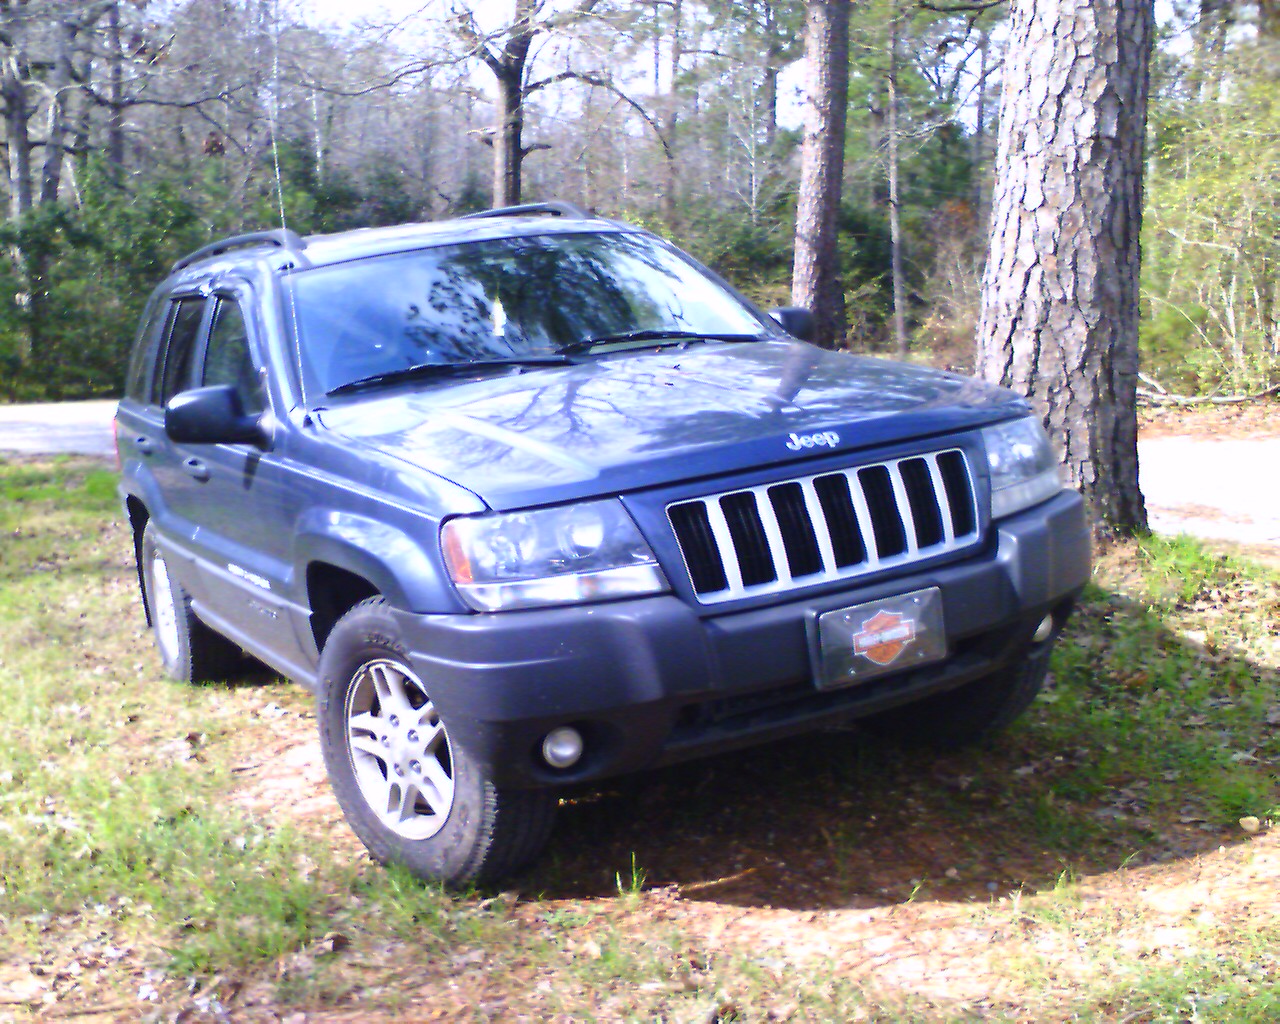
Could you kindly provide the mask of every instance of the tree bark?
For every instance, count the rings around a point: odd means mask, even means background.
[[[792,286],[792,303],[813,310],[816,342],[830,347],[843,343],[845,327],[844,306],[837,243],[837,222],[841,195],[848,88],[848,53],[850,0],[809,0],[806,15],[806,60],[808,80]]]
[[[891,247],[891,280],[893,304],[893,321],[896,352],[900,359],[907,356],[907,342],[905,326],[905,304],[902,269],[902,239],[899,194],[898,83],[897,79],[899,62],[899,11],[896,0],[891,9],[889,66],[887,79],[888,95],[888,174]]]
[[[973,203],[975,212],[974,221],[981,226],[985,226],[989,191],[985,179],[985,167],[988,159],[986,130],[987,108],[987,89],[989,73],[989,30],[983,25],[979,30],[979,48],[980,60],[976,96],[975,128],[972,138],[972,162],[974,170],[974,188]]]
[[[41,175],[40,201],[43,205],[57,202],[62,180],[62,173],[68,138],[71,129],[68,109],[73,76],[72,59],[79,26],[68,20],[58,20],[53,27],[56,44],[51,69],[46,82],[48,95],[46,135]]]
[[[782,41],[779,35],[776,13],[773,0],[765,0],[763,31],[766,40],[764,76],[763,84],[765,119],[765,144],[771,156],[774,150],[777,134],[778,83],[782,65]]]
[[[1151,0],[1014,0],[1004,75],[990,249],[984,279],[978,339],[978,369],[987,379],[1013,387],[1033,400],[1058,448],[1068,479],[1085,495],[1099,536],[1145,530],[1147,514],[1138,484],[1136,397],[1138,365],[1138,286],[1144,139],[1154,15]]]
[[[31,162],[30,119],[32,112],[27,86],[23,80],[24,70],[16,57],[10,56],[5,60],[0,92],[3,96],[9,184],[9,217],[16,220],[32,208],[33,201]]]
[[[1280,38],[1280,0],[1258,0],[1258,28],[1260,36],[1265,40],[1274,41]]]
[[[113,167],[121,170],[124,164],[125,142],[124,111],[125,107],[123,65],[124,61],[121,33],[119,2],[112,4],[107,13],[107,34],[109,58],[109,97],[106,158]]]
[[[661,134],[664,144],[664,183],[661,203],[663,222],[669,232],[678,231],[679,209],[678,199],[679,189],[679,175],[675,155],[676,139],[679,128],[679,99],[677,93],[678,83],[683,57],[683,40],[682,29],[683,9],[682,0],[671,0],[670,46],[668,91],[663,103],[661,126]]]
[[[520,203],[523,150],[523,103],[522,80],[524,63],[522,59],[517,68],[507,68],[500,73],[495,70],[498,89],[498,123],[493,137],[494,159],[494,205],[498,207],[514,205]]]

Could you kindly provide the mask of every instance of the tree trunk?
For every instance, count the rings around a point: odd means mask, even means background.
[[[979,226],[985,226],[987,221],[986,210],[989,194],[985,171],[988,159],[986,130],[989,65],[989,32],[984,26],[979,28],[979,49],[980,59],[978,80],[976,90],[975,128],[972,138],[972,156],[974,187],[973,203],[975,212],[974,221]]]
[[[677,93],[678,81],[683,55],[682,18],[682,0],[673,0],[671,8],[669,80],[662,121],[662,127],[665,176],[662,199],[663,221],[668,232],[676,232],[678,228],[679,210],[678,198],[679,188],[679,174],[675,156],[676,138],[679,126],[679,101]]]
[[[978,369],[987,379],[1013,387],[1033,400],[1058,448],[1069,480],[1083,492],[1100,536],[1145,530],[1146,512],[1138,484],[1136,398],[1138,363],[1138,288],[1143,160],[1153,16],[1152,0],[1015,0],[1005,65],[990,248],[984,280],[978,339]]]
[[[521,173],[523,154],[523,122],[522,65],[520,71],[509,69],[497,76],[498,94],[498,122],[493,136],[494,166],[493,205],[497,207],[516,205],[521,201]]]
[[[907,341],[905,327],[905,305],[902,270],[902,239],[899,194],[898,95],[897,80],[899,57],[899,11],[895,0],[891,10],[889,68],[887,80],[888,92],[888,152],[890,233],[891,237],[891,279],[893,303],[893,321],[896,352],[900,359],[907,356]]]
[[[764,33],[767,41],[763,84],[765,120],[764,131],[767,150],[771,157],[775,147],[777,129],[778,82],[782,63],[781,42],[778,35],[776,14],[772,0],[766,0],[764,7]]]
[[[31,164],[30,117],[33,110],[29,104],[28,89],[22,79],[23,72],[16,59],[11,57],[4,62],[3,78],[0,82],[0,90],[3,94],[7,161],[9,176],[9,218],[17,219],[31,209],[34,197],[32,185]]]
[[[1280,0],[1259,0],[1257,5],[1258,11],[1258,30],[1260,35],[1264,40],[1275,41],[1280,39]]]
[[[41,176],[40,201],[43,205],[57,202],[61,185],[62,173],[70,131],[69,105],[72,82],[72,57],[79,28],[68,20],[55,22],[53,30],[58,42],[46,86],[49,93],[45,148]]]
[[[1280,79],[1280,0],[1257,0],[1257,20],[1258,38],[1264,54],[1270,58],[1265,66],[1269,68],[1269,74],[1272,79]]]
[[[107,25],[109,56],[109,115],[108,119],[106,157],[109,163],[118,170],[123,168],[125,144],[124,113],[125,107],[123,73],[124,58],[122,44],[119,5],[118,1],[109,8]]]
[[[816,342],[834,347],[844,341],[845,319],[837,240],[837,226],[842,183],[848,84],[849,0],[809,0],[806,19],[806,58],[808,81],[792,287],[792,303],[813,310]]]

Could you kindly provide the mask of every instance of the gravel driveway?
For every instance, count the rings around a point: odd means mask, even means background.
[[[1140,441],[1141,481],[1153,530],[1163,533],[1181,533],[1280,548],[1280,427],[1275,436],[1231,439],[1208,439],[1192,436],[1161,436]],[[116,404],[113,400],[71,403],[0,406],[0,453],[76,453],[109,457],[113,455],[112,420]]]
[[[1267,438],[1217,439],[1183,436],[1158,437],[1140,441],[1140,484],[1145,494],[1151,530],[1162,533],[1179,533],[1280,547],[1280,435]]]
[[[116,406],[116,400],[20,405],[0,405],[0,453],[15,452],[26,454],[69,453],[114,457],[112,423]]]

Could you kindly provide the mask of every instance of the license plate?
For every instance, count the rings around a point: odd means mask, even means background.
[[[818,688],[835,688],[856,683],[892,672],[898,672],[946,658],[947,650],[940,590],[934,587],[824,613],[817,617],[819,649]]]

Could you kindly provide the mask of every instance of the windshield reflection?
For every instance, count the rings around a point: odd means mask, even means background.
[[[309,396],[325,393],[355,380],[424,364],[450,364],[545,355],[599,337],[642,331],[672,331],[711,335],[762,335],[763,325],[737,298],[678,255],[644,235],[619,233],[532,236],[448,245],[298,272],[289,282],[296,311],[303,376]]]

